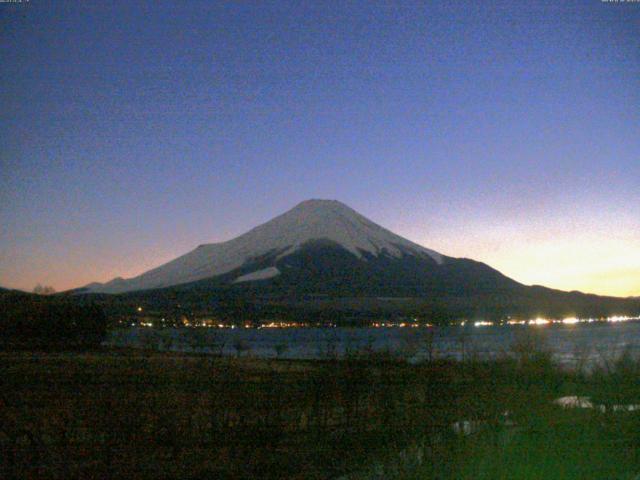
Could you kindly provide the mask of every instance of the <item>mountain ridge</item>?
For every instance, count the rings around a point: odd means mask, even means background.
[[[99,301],[115,316],[126,316],[141,305],[164,316],[209,315],[232,322],[242,319],[259,322],[265,319],[292,319],[313,322],[339,320],[351,324],[366,324],[371,318],[406,317],[426,319],[430,322],[445,323],[463,318],[502,320],[510,318],[535,318],[539,316],[596,318],[623,314],[640,315],[640,300],[600,296],[578,292],[566,292],[545,287],[523,285],[488,265],[471,259],[446,256],[403,238],[380,226],[338,201],[312,200],[300,203],[290,210],[226,242],[202,245],[184,255],[131,279],[116,278],[109,284],[90,284],[91,288],[77,289],[68,293],[77,296],[80,301]]]

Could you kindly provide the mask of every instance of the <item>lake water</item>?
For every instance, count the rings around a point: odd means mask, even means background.
[[[544,326],[522,325],[487,326],[456,326],[421,328],[332,328],[244,329],[190,328],[174,329],[128,328],[111,332],[105,344],[113,346],[125,346],[143,348],[157,348],[175,351],[193,351],[229,355],[243,354],[263,358],[318,359],[364,351],[391,352],[416,362],[429,356],[459,359],[466,357],[495,358],[512,353],[514,346],[522,344],[528,338],[550,350],[558,362],[567,367],[589,366],[613,359],[625,351],[640,357],[640,320],[617,323],[594,322],[571,325],[552,324]]]

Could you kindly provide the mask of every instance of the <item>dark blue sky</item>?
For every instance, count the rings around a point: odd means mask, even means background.
[[[526,283],[623,295],[640,293],[640,4],[603,3],[599,0],[536,2],[181,2],[32,2],[0,5],[1,115],[0,146],[0,285],[29,289],[38,281],[61,289],[141,273],[202,243],[227,240],[309,198],[336,198],[403,236],[443,253],[479,259]]]

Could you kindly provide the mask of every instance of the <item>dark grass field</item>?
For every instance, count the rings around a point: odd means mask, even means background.
[[[544,353],[525,353],[516,358],[490,362],[429,362],[416,366],[382,355],[330,361],[301,362],[219,358],[167,353],[106,350],[86,353],[47,353],[25,352],[0,354],[0,478],[336,478],[347,475],[352,478],[525,479],[640,479],[640,413],[606,409],[566,409],[553,404],[553,399],[563,395],[588,395],[603,405],[640,403],[638,363],[626,358],[590,374],[564,372],[555,367]],[[472,422],[471,434],[457,433],[451,426],[460,421]],[[418,446],[417,460],[407,463],[402,454]]]

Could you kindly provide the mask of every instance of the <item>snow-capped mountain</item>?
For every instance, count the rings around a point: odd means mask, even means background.
[[[349,322],[356,318],[377,318],[392,315],[413,315],[439,323],[461,318],[484,318],[503,319],[512,316],[527,318],[535,315],[596,317],[640,312],[638,299],[621,299],[554,290],[538,286],[524,286],[485,264],[469,259],[446,256],[405,239],[376,224],[340,202],[325,200],[308,200],[270,221],[226,242],[202,245],[185,255],[131,279],[116,279],[104,284],[94,283],[70,293],[79,294],[105,293],[118,295],[97,296],[101,302],[118,312],[129,311],[133,305],[147,304],[158,310],[175,314],[173,309],[202,310],[228,320],[276,318],[317,319],[324,316],[331,321],[341,318]]]
[[[222,243],[204,244],[186,254],[136,277],[128,279],[117,278],[105,284],[93,283],[85,287],[89,292],[114,293],[167,287],[225,275],[235,271],[240,272],[236,277],[227,279],[232,283],[252,282],[280,276],[282,260],[312,245],[322,242],[342,249],[361,262],[382,256],[392,259],[410,258],[419,259],[435,265],[443,265],[447,260],[443,255],[407,240],[378,225],[344,204],[334,200],[308,200],[299,204],[292,209],[236,238]],[[256,270],[246,271],[250,265],[256,265]]]

